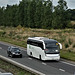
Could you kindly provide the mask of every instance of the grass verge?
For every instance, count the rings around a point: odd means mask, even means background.
[[[0,37],[0,41],[6,42],[16,45],[23,47],[27,48],[25,47],[27,46],[25,41],[16,41],[18,40],[15,41],[14,39],[5,37]]]
[[[75,52],[65,51],[67,50],[61,50],[60,53],[61,58],[67,59],[68,60],[75,61]]]
[[[5,61],[1,59],[0,60],[0,68],[6,71],[6,72],[10,72],[14,75],[35,75],[33,74],[32,74],[16,66],[12,65],[12,64]]]

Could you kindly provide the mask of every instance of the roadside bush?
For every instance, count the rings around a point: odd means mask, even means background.
[[[28,38],[28,36],[24,36],[23,39],[24,40]]]
[[[14,31],[10,31],[10,33],[8,34],[10,37],[15,36],[16,33]]]
[[[15,40],[17,38],[15,36],[11,38]]]
[[[16,36],[19,41],[20,39],[21,41],[22,37],[18,35]]]
[[[68,43],[65,43],[65,48],[68,48],[69,47]]]
[[[75,29],[75,23],[73,26],[73,29]]]
[[[72,52],[72,50],[70,49],[68,49],[68,52]]]
[[[0,37],[1,35],[2,37],[7,33],[5,31],[1,31],[0,33]]]
[[[60,42],[63,43],[66,39],[66,37],[64,36],[60,36]]]
[[[0,26],[0,29],[3,30],[7,27],[4,26]]]
[[[72,40],[70,39],[68,40],[70,45],[72,44]]]
[[[21,29],[22,27],[23,26],[19,25],[18,24],[17,29]]]
[[[73,48],[75,48],[75,44],[74,43]]]

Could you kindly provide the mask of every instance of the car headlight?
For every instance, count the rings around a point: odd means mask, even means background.
[[[54,51],[58,52],[60,51],[56,50]]]
[[[11,54],[16,54],[14,52]]]

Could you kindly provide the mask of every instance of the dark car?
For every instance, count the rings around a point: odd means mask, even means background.
[[[15,56],[23,57],[22,56],[21,50],[17,47],[11,46],[9,47],[8,48],[7,52],[8,56],[11,56],[13,58]]]

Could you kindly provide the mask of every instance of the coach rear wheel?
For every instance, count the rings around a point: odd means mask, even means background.
[[[30,52],[30,56],[32,56],[32,52]]]
[[[41,55],[39,55],[39,59],[42,60],[41,57]]]

